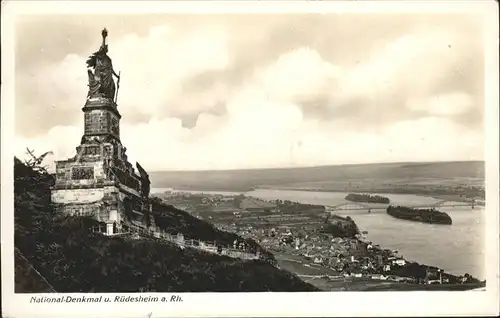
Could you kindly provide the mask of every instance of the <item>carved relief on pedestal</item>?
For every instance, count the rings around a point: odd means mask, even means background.
[[[94,179],[94,168],[92,167],[74,167],[70,170],[72,171],[71,175],[71,179],[74,180]]]

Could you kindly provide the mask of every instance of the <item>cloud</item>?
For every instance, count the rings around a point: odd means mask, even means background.
[[[475,86],[483,71],[478,71],[481,51],[473,44],[478,35],[467,33],[467,27],[457,28],[460,22],[431,24],[408,24],[398,32],[392,29],[382,37],[371,39],[368,34],[374,25],[358,26],[359,38],[346,39],[344,34],[336,29],[331,33],[332,41],[326,41],[316,35],[318,30],[325,29],[321,22],[311,23],[311,31],[294,29],[294,19],[260,23],[255,33],[237,21],[204,24],[200,18],[201,26],[196,28],[173,23],[157,25],[142,33],[129,32],[109,39],[110,54],[116,71],[122,71],[118,102],[122,117],[122,140],[132,161],[137,160],[149,170],[252,168],[372,162],[431,160],[466,160],[483,158],[483,126],[462,119],[477,117],[482,111],[480,92]],[[16,117],[18,152],[29,146],[39,151],[53,150],[56,159],[72,156],[83,131],[83,115],[81,109],[86,93],[85,59],[99,44],[89,42],[86,49],[66,54],[64,58],[19,72],[16,81],[20,109],[33,115]],[[265,34],[273,34],[276,45]],[[290,28],[296,36],[288,34]],[[352,44],[351,52],[345,48]]]
[[[65,160],[68,158],[73,157],[76,153],[76,148],[79,144],[82,133],[80,127],[70,126],[54,126],[47,133],[33,138],[26,138],[22,136],[16,135],[13,142],[14,148],[14,153],[18,158],[23,159],[27,158],[26,153],[26,148],[34,150],[35,154],[41,154],[47,151],[52,151],[52,155],[47,157],[44,163],[48,165],[49,171],[55,171],[55,160]]]
[[[151,116],[155,116],[159,114],[170,115],[192,113],[207,105],[195,102],[191,103],[182,103],[177,97],[183,93],[183,83],[189,78],[203,72],[222,69],[226,68],[229,62],[227,39],[223,30],[215,29],[200,29],[181,36],[166,26],[153,28],[147,37],[143,38],[133,35],[128,36],[114,46],[111,53],[114,59],[115,69],[119,65],[123,70],[123,81],[121,82],[120,105],[125,111],[136,112]],[[210,98],[206,95],[201,97]]]
[[[410,110],[427,112],[429,114],[446,116],[451,115],[460,115],[465,113],[474,107],[473,100],[470,95],[462,92],[452,92],[430,97],[424,100],[409,100],[406,105]]]
[[[266,167],[301,166],[312,165],[378,162],[451,160],[458,157],[462,160],[481,160],[484,152],[481,133],[465,129],[449,120],[441,117],[428,117],[417,120],[403,121],[382,128],[376,133],[359,133],[354,129],[344,130],[341,122],[335,120],[324,122],[318,127],[318,120],[301,120],[300,110],[284,107],[280,109],[274,109],[272,114],[284,119],[274,124],[270,116],[267,121],[259,121],[263,112],[270,114],[264,108],[256,110],[257,114],[247,118],[244,113],[227,120],[211,115],[202,115],[195,129],[183,128],[179,119],[153,120],[149,122],[131,126],[126,125],[122,127],[122,139],[128,149],[129,159],[133,162],[138,161],[151,171],[169,169],[175,170],[190,169],[240,169]],[[42,152],[48,149],[55,151],[53,158],[66,158],[74,155],[74,149],[69,145],[77,145],[81,131],[76,127],[55,127],[46,135],[34,140],[17,139],[18,153],[24,152],[24,144]],[[207,128],[212,130],[215,126],[220,128],[211,134],[206,134]]]
[[[308,47],[303,47],[287,52],[281,55],[270,65],[266,68],[257,71],[255,75],[255,80],[262,85],[262,89],[268,94],[270,99],[277,100],[294,100],[301,99],[323,93],[324,90],[330,90],[335,88],[335,82],[340,76],[340,69],[334,65],[323,60],[318,52]]]

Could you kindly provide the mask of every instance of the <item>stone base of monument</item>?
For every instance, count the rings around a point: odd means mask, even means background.
[[[128,160],[125,149],[120,140],[119,122],[121,118],[116,105],[112,100],[105,98],[88,99],[83,109],[85,121],[84,133],[80,144],[76,148],[76,155],[69,159],[56,162],[56,181],[51,193],[52,201],[60,213],[78,216],[90,216],[101,222],[105,222],[112,227],[105,229],[108,235],[112,234],[128,223],[141,224],[146,227],[154,224],[154,220],[151,216],[151,206],[149,202],[149,178],[143,169],[138,165],[141,174],[137,174],[133,166]]]
[[[75,162],[70,160],[56,162],[59,177],[52,189],[51,197],[57,211],[63,214],[77,216],[90,216],[101,222],[116,223],[118,230],[126,223],[141,224],[146,227],[155,223],[151,217],[151,224],[146,223],[146,214],[151,213],[151,207],[148,198],[143,197],[139,191],[140,184],[135,188],[125,185],[126,179],[120,180],[112,175],[109,179],[103,168],[103,162],[98,159],[94,161]],[[79,173],[86,170],[87,175]],[[130,179],[138,176],[128,175]]]

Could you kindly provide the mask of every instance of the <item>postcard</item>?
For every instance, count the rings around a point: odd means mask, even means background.
[[[2,3],[2,297],[5,317],[245,317],[332,316],[471,316],[499,314],[498,110],[498,4],[492,1],[449,2],[307,1],[182,2],[138,1],[94,2],[8,1]]]

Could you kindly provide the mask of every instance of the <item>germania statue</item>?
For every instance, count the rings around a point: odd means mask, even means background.
[[[113,76],[117,78],[119,83],[120,76],[114,71],[111,58],[107,55],[108,49],[108,45],[106,44],[107,30],[103,28],[102,33],[102,44],[99,50],[91,55],[86,62],[87,63],[89,83],[89,89],[87,98],[101,97],[108,98],[114,101],[115,97],[116,88]]]

